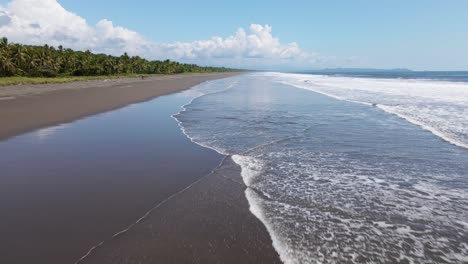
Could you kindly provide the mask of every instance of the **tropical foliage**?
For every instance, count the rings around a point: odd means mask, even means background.
[[[103,54],[95,54],[88,51],[75,51],[71,49],[65,49],[61,46],[55,47],[46,45],[44,46],[35,46],[9,43],[7,38],[0,38],[0,76],[54,77],[59,76],[90,76],[113,75],[140,74],[168,74],[194,72],[219,72],[230,71],[230,69],[213,67],[204,67],[192,64],[184,64],[168,60],[162,61],[149,61],[138,56],[130,56],[126,53],[119,57]]]

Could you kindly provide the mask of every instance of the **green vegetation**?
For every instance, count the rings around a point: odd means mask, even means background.
[[[157,76],[163,76],[163,74],[122,74],[120,75],[115,75],[93,76],[58,76],[53,78],[37,77],[14,76],[8,77],[0,77],[0,86],[10,85],[25,84],[36,84],[59,83],[64,83],[77,81],[98,80],[110,79],[127,78],[137,78]]]
[[[149,61],[138,56],[131,57],[126,53],[119,57],[103,54],[95,54],[88,51],[76,51],[69,49],[64,49],[61,45],[57,48],[48,45],[42,46],[35,46],[9,43],[7,38],[0,38],[0,78],[0,85],[27,83],[57,83],[73,81],[106,78],[133,77],[145,75],[162,74],[194,73],[221,72],[232,71],[232,69],[212,67],[204,67],[193,64],[184,64],[168,60],[162,61]]]

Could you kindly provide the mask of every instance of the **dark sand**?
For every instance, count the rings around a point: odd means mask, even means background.
[[[0,140],[39,128],[72,121],[80,118],[98,113],[112,110],[130,104],[145,101],[158,96],[184,90],[208,80],[217,79],[236,75],[240,73],[209,73],[210,74],[175,75],[156,77],[151,77],[143,79],[135,78],[88,81],[62,84],[25,85],[6,86],[0,87]]]
[[[273,250],[271,240],[263,225],[248,209],[248,203],[244,194],[245,186],[240,175],[240,167],[227,157],[219,168],[212,173],[204,177],[189,188],[151,211],[149,215],[138,224],[126,232],[104,243],[80,262],[86,264],[151,263],[281,263],[278,254]]]
[[[157,114],[153,111],[174,111],[170,97],[162,97],[155,100],[84,119],[66,126],[63,130],[41,139],[39,131],[0,141],[0,252],[0,263],[31,263],[48,264],[75,263],[93,247],[104,240],[104,244],[91,253],[82,263],[277,263],[279,259],[271,244],[271,240],[263,225],[249,211],[238,167],[228,161],[218,173],[209,174],[220,162],[223,157],[211,150],[203,148],[189,141],[182,133],[168,113]],[[68,121],[135,102],[147,100],[158,94],[185,89],[200,82],[226,76],[209,74],[194,76],[171,76],[147,80],[123,80],[112,86],[98,82],[90,82],[102,86],[93,90],[83,83],[69,84],[72,88],[48,86],[57,89],[33,95],[24,92],[15,99],[0,100],[0,108],[14,116],[22,116],[22,122],[1,119],[3,138],[38,127]],[[152,208],[166,200],[142,221],[127,232],[113,239],[113,235],[131,225]],[[3,124],[9,125],[10,130],[4,129]],[[195,182],[193,186],[174,196]],[[54,112],[49,118],[47,110]]]

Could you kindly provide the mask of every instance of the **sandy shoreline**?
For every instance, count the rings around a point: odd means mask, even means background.
[[[136,78],[101,80],[86,81],[61,84],[21,85],[0,87],[0,140],[40,128],[68,122],[98,113],[113,110],[134,103],[142,102],[158,96],[181,91],[208,80],[217,79],[236,75],[240,73],[208,73],[206,74],[180,75],[173,75],[157,77],[150,77],[143,79]]]
[[[0,220],[0,263],[75,263],[93,247],[104,241],[103,245],[92,251],[81,263],[281,263],[264,226],[250,211],[244,192],[246,188],[240,175],[240,167],[227,158],[214,173],[209,173],[223,159],[222,155],[193,143],[184,135],[171,115],[177,111],[188,98],[175,94],[97,115],[90,116],[65,125],[62,129],[43,134],[40,130],[0,141],[0,210],[9,213]],[[119,90],[117,85],[91,89],[86,88],[67,91],[49,91],[36,96],[24,95],[25,102],[39,101],[34,107],[45,106],[56,98],[73,105],[77,94],[85,99],[93,95],[110,96],[108,103],[120,107],[129,103],[128,97],[144,101],[152,98],[156,93],[183,90],[203,81],[232,75],[210,75],[184,76],[159,80],[130,80]],[[126,232],[115,238],[111,236],[131,225],[157,204],[160,204],[146,218]],[[90,113],[104,108],[84,103]],[[80,118],[74,110],[72,115],[64,115],[65,120]],[[143,94],[133,98],[135,88]],[[1,102],[11,102],[23,100],[19,98]],[[9,119],[1,122],[7,124]]]

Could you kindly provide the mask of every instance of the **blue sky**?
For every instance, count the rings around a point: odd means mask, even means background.
[[[291,43],[297,44],[299,50],[287,58],[276,59],[277,54],[262,54],[256,51],[254,56],[247,60],[238,59],[229,61],[226,54],[242,54],[235,52],[228,52],[219,56],[223,60],[217,60],[206,53],[187,56],[172,56],[176,59],[201,63],[238,65],[244,67],[267,68],[269,64],[274,68],[372,67],[377,68],[408,68],[426,70],[468,70],[468,1],[457,0],[449,1],[396,1],[246,1],[242,0],[234,1],[159,1],[59,0],[58,2],[64,9],[81,17],[92,27],[104,19],[111,21],[114,27],[119,26],[137,33],[147,41],[157,43],[191,42],[210,39],[214,36],[225,38],[235,35],[238,28],[244,28],[248,36],[250,24],[267,25],[271,26],[271,36],[279,40],[278,47],[287,47]],[[0,0],[0,5],[6,7],[11,1]],[[37,4],[56,0],[36,0]],[[141,52],[145,56],[144,50],[135,48],[135,53]],[[149,57],[162,55],[148,53]],[[260,63],[261,58],[269,58]],[[26,0],[14,0],[21,3]],[[92,46],[99,51],[102,48]],[[21,40],[28,39],[16,37]]]

